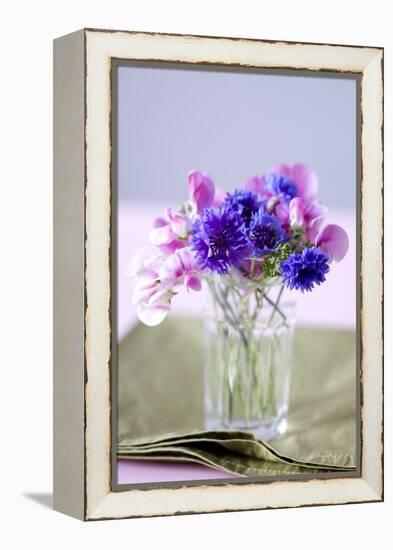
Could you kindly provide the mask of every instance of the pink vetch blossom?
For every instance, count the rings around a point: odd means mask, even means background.
[[[154,245],[160,248],[160,250],[166,254],[172,254],[174,251],[187,245],[187,240],[188,234],[191,228],[191,223],[188,217],[184,213],[168,208],[165,212],[164,217],[157,218],[154,223],[154,227],[150,232],[150,242]]]
[[[319,232],[315,240],[315,246],[319,247],[328,257],[330,262],[334,261],[339,262],[344,258],[348,250],[349,244],[349,240],[346,232],[341,226],[333,224],[328,224]]]
[[[286,177],[294,183],[297,189],[298,196],[305,201],[313,201],[316,199],[318,191],[318,179],[316,174],[309,166],[302,164],[289,165],[281,164],[272,168],[271,172],[279,173]]]
[[[200,271],[194,255],[190,248],[186,247],[175,251],[172,255],[168,256],[163,263],[159,271],[159,278],[163,287],[172,289],[182,283],[188,291],[190,290],[199,291],[201,287]]]
[[[215,186],[208,174],[193,169],[188,175],[189,197],[191,202],[195,205],[197,213],[201,212],[205,208],[212,206],[215,195]]]

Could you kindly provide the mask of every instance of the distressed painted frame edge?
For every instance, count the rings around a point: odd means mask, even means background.
[[[54,222],[53,243],[54,268],[53,309],[53,485],[53,506],[57,510],[80,519],[85,519],[85,440],[84,425],[85,343],[85,257],[84,215],[85,201],[84,191],[85,173],[85,32],[82,30],[54,40],[53,57],[53,90],[54,94],[53,109],[53,176],[54,180],[53,207]]]
[[[55,40],[55,229],[55,248],[59,249],[55,262],[55,436],[54,501],[56,509],[85,520],[164,515],[378,501],[383,499],[383,128],[383,48],[291,43],[214,37],[200,37],[86,29]],[[110,133],[111,105],[110,74],[112,59],[154,60],[319,71],[348,72],[361,74],[361,423],[361,476],[357,478],[261,483],[219,486],[202,485],[177,488],[134,489],[122,492],[111,492],[111,401],[110,397],[111,343],[110,311],[111,295],[110,249],[111,245]],[[78,329],[77,333],[66,326],[78,352],[70,369],[68,348],[58,335],[64,327],[63,304],[57,294],[69,288],[69,282],[58,275],[66,255],[61,251],[72,243],[79,250],[71,272],[86,284],[82,292],[79,284],[71,289],[72,316]],[[71,195],[65,204],[77,204],[72,218],[76,228],[69,239],[65,233],[65,220],[56,197],[61,195],[65,185]],[[68,88],[59,86],[65,69],[73,76]],[[66,120],[70,128],[65,140],[59,138]],[[66,396],[62,395],[61,387],[65,382],[70,386]],[[65,176],[61,169],[65,161],[69,167]],[[84,318],[80,317],[81,305],[84,309]],[[83,343],[80,337],[83,324]]]

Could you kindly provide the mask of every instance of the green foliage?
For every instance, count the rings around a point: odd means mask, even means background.
[[[276,251],[264,259],[262,266],[263,272],[263,276],[267,278],[272,278],[276,277],[280,275],[280,266],[283,261],[292,253],[294,248],[293,244],[287,242],[282,244],[277,247]]]

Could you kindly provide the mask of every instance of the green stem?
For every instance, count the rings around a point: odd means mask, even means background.
[[[217,321],[217,335],[221,342],[219,349],[219,360],[222,365],[220,387],[222,392],[221,409],[223,425],[229,425],[238,418],[243,418],[244,426],[251,427],[256,420],[262,421],[264,417],[275,417],[277,406],[275,399],[276,371],[276,334],[264,333],[263,325],[256,327],[256,321],[265,301],[273,308],[266,323],[269,328],[272,324],[276,312],[282,318],[284,326],[289,327],[286,316],[279,306],[284,287],[280,288],[274,301],[269,295],[269,288],[255,287],[252,293],[249,288],[245,291],[229,284],[209,280],[214,308],[214,314]],[[266,358],[264,366],[262,363],[265,353]],[[263,350],[260,346],[267,346]],[[254,295],[255,301],[251,300]]]
[[[280,299],[284,289],[284,285],[283,284],[279,292],[276,302],[273,302],[267,295],[265,291],[264,296],[267,301],[273,308],[273,310],[271,314],[268,322],[268,326],[272,326],[271,325],[273,318],[276,311],[282,318],[284,323],[284,325],[288,327],[287,318],[278,306]]]

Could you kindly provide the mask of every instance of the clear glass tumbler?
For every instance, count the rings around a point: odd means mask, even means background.
[[[208,279],[209,297],[204,323],[205,373],[205,427],[210,430],[220,430],[249,431],[266,440],[270,440],[285,432],[287,425],[287,420],[290,380],[292,365],[295,318],[295,304],[293,300],[288,300],[283,286],[274,284],[262,287],[250,282],[239,285],[239,281],[234,282],[230,277],[222,277]]]

